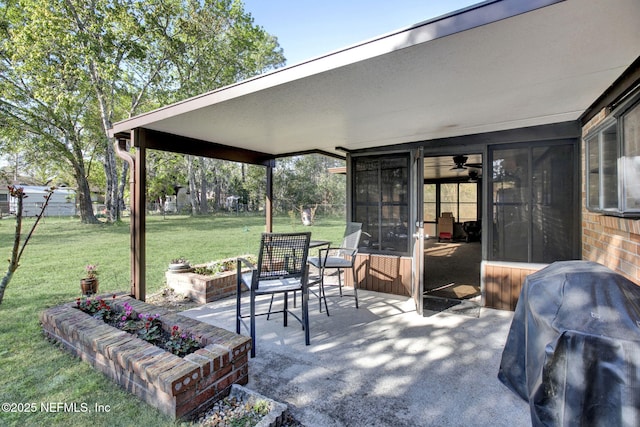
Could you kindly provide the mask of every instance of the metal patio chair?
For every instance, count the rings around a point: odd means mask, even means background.
[[[340,247],[332,248],[320,249],[318,257],[309,257],[308,262],[319,270],[320,279],[319,284],[319,293],[320,305],[324,301],[326,311],[328,316],[329,314],[326,298],[324,278],[326,269],[333,269],[337,270],[340,296],[343,296],[341,274],[343,270],[351,269],[353,277],[353,294],[345,296],[353,296],[355,299],[355,305],[358,309],[357,282],[355,267],[355,261],[360,239],[362,232],[362,223],[349,222],[346,227],[343,241]]]
[[[260,246],[257,264],[255,265],[243,258],[237,258],[236,328],[236,332],[240,333],[241,323],[248,331],[252,340],[251,357],[255,357],[256,339],[256,316],[283,313],[283,326],[288,326],[288,313],[295,317],[302,325],[305,335],[305,344],[310,345],[308,309],[308,266],[307,262],[311,233],[306,231],[301,233],[263,233],[261,237]],[[274,295],[284,293],[283,310],[271,311],[271,304],[268,311],[261,313],[256,313],[256,297],[263,295]],[[288,292],[301,291],[302,297],[301,312],[299,316],[291,311],[288,306]],[[243,301],[249,298],[249,313],[242,313]],[[244,267],[250,267],[250,272],[242,273]],[[249,289],[243,296],[243,286]],[[249,325],[244,321],[249,317]]]

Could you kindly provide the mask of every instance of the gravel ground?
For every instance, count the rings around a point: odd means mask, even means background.
[[[251,427],[256,425],[260,420],[263,414],[254,410],[253,408],[241,401],[238,401],[234,398],[228,398],[219,401],[208,411],[200,416],[196,424],[197,426],[208,427]],[[305,427],[301,423],[294,419],[289,413],[285,412],[283,422],[280,427]]]

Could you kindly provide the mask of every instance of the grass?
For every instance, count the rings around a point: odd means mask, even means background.
[[[46,218],[38,227],[23,255],[20,266],[9,285],[0,308],[0,403],[13,404],[14,412],[7,412],[4,406],[0,410],[0,426],[122,426],[143,425],[164,426],[187,425],[173,422],[156,410],[121,389],[104,376],[43,338],[38,316],[45,309],[80,297],[80,281],[86,264],[97,263],[99,267],[100,293],[129,292],[129,226],[127,222],[113,225],[83,225],[76,219]],[[170,259],[183,256],[195,264],[257,251],[260,233],[264,230],[264,217],[241,216],[189,217],[185,216],[155,217],[147,217],[147,295],[159,291],[165,284],[164,273]],[[339,245],[344,228],[344,219],[318,218],[313,226],[305,227],[287,217],[275,217],[273,231],[311,231],[314,239],[329,240]],[[0,221],[0,258],[9,259],[15,223],[11,218]],[[27,219],[22,230],[26,232],[33,222]],[[59,410],[54,413],[46,408]]]

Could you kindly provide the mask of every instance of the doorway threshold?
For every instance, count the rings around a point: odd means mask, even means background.
[[[452,298],[426,294],[423,295],[423,313],[424,317],[430,317],[440,313],[458,314],[472,317],[479,318],[481,309],[480,297],[476,297],[467,299]]]

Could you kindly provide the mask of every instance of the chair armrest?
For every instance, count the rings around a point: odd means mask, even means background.
[[[336,253],[336,254],[341,252],[350,257],[353,258],[357,252],[357,249],[352,248],[334,247],[319,249],[319,257],[321,264],[325,264],[327,259],[330,257],[330,253]]]
[[[354,248],[338,247],[332,247],[328,249],[327,250],[327,251],[338,252],[343,252],[347,253],[351,256],[353,256],[357,251],[358,250]]]
[[[237,261],[237,271],[242,271],[242,266],[243,264],[248,268],[252,270],[256,270],[258,268],[255,265],[246,259],[241,257],[238,257],[236,261]]]

